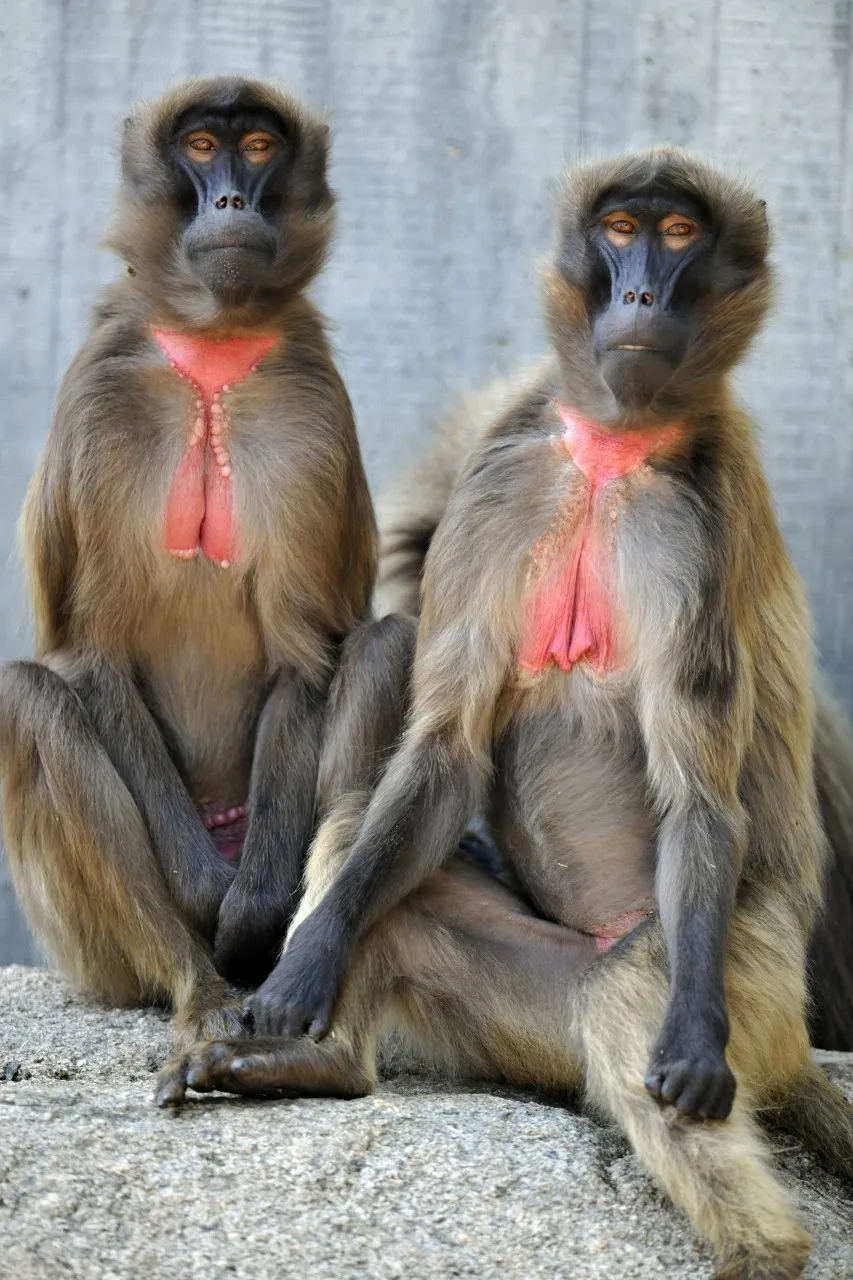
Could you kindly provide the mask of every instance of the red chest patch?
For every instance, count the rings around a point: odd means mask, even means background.
[[[231,464],[228,449],[228,416],[221,395],[253,372],[259,362],[279,340],[275,334],[217,340],[187,333],[152,328],[153,336],[177,373],[193,385],[197,393],[195,413],[185,452],[175,472],[167,499],[164,535],[165,548],[181,558],[192,558],[200,552],[226,567],[236,558],[237,550],[232,510]]]
[[[680,423],[615,435],[573,416],[564,406],[557,406],[565,428],[560,442],[584,476],[580,518],[565,533],[558,529],[542,538],[533,548],[533,581],[525,600],[526,626],[519,652],[519,664],[535,673],[554,663],[566,672],[577,662],[586,661],[598,672],[612,671],[618,664],[613,608],[615,574],[610,547],[597,509],[602,492],[612,482],[641,467],[653,455],[676,442],[683,432]]]

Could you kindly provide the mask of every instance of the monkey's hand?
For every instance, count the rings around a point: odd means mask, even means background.
[[[672,1105],[685,1114],[708,1119],[725,1119],[731,1111],[736,1087],[735,1078],[727,1063],[720,1042],[702,1028],[667,1020],[653,1050],[645,1087],[659,1102]]]
[[[222,902],[219,912],[214,945],[214,960],[218,972],[230,981],[247,988],[257,986],[271,973],[282,945],[292,910],[290,895],[281,895],[256,887],[238,872]]]
[[[325,924],[318,909],[297,928],[278,964],[268,978],[247,1003],[245,1017],[254,1024],[257,1035],[292,1037],[306,1035],[316,1040],[323,1038],[331,1028],[332,1014],[346,963],[338,935]]]

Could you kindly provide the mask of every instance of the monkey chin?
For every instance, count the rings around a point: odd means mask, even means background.
[[[674,368],[670,360],[659,351],[650,349],[633,350],[620,348],[607,351],[601,359],[600,368],[601,376],[621,409],[634,413],[650,408],[656,396],[673,374]]]
[[[272,262],[272,255],[265,249],[243,246],[215,247],[191,256],[192,271],[201,282],[224,306],[237,306],[246,302],[262,282]]]

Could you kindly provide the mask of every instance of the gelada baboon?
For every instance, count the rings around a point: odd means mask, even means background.
[[[125,122],[118,210],[110,242],[127,264],[127,276],[99,299],[88,336],[63,381],[52,429],[25,504],[21,531],[35,613],[37,662],[12,662],[0,676],[0,764],[5,841],[15,885],[35,933],[67,975],[111,1003],[170,999],[179,1041],[240,1030],[240,999],[226,980],[249,982],[269,972],[291,917],[315,820],[315,786],[324,733],[329,679],[353,629],[368,614],[375,567],[375,527],[349,399],[331,358],[321,318],[302,292],[323,264],[333,227],[333,197],[326,182],[327,128],[296,102],[259,82],[221,78],[184,83]]]
[[[198,1091],[363,1093],[374,1083],[376,1041],[389,1024],[426,1055],[483,1076],[565,1089],[582,1083],[587,1101],[621,1124],[639,1156],[717,1249],[725,1276],[792,1277],[801,1274],[809,1244],[770,1165],[755,1119],[760,1106],[823,1151],[837,1169],[853,1175],[851,1108],[811,1062],[805,1019],[805,950],[819,898],[825,851],[813,779],[809,625],[801,591],[777,528],[749,421],[733,400],[727,378],[759,327],[770,296],[765,210],[745,186],[677,150],[665,148],[578,167],[564,188],[556,259],[545,279],[546,314],[555,353],[474,444],[428,551],[412,683],[412,709],[401,744],[359,821],[362,798],[338,807],[319,831],[308,866],[308,887],[280,963],[249,1003],[258,1040],[199,1046],[160,1081],[161,1103]],[[538,915],[493,879],[448,860],[471,813],[483,806]]]
[[[830,849],[823,899],[810,944],[807,968],[810,991],[808,1022],[812,1044],[824,1049],[853,1052],[853,732],[847,718],[824,682],[818,679],[815,688],[814,766],[820,812]],[[482,434],[515,397],[517,382],[498,380],[465,399],[434,436],[428,451],[386,497],[379,513],[380,537],[379,574],[375,599],[379,613],[419,614],[423,566],[433,536],[467,456]],[[506,864],[487,829],[466,836],[466,846],[474,841],[478,863],[512,880],[512,868]]]

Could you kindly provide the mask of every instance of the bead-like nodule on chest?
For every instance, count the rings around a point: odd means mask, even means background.
[[[152,328],[152,334],[177,374],[193,386],[197,396],[185,450],[171,482],[166,505],[163,538],[165,548],[180,558],[189,559],[201,554],[227,568],[238,556],[238,541],[234,525],[227,407],[221,396],[250,375],[278,341],[278,335],[257,335],[218,340],[188,333]]]
[[[682,435],[683,426],[679,423],[638,431],[611,433],[572,415],[565,407],[557,405],[565,429],[558,443],[570,456],[585,479],[579,501],[580,514],[561,529],[561,521],[531,548],[530,580],[524,603],[524,629],[518,656],[520,667],[537,673],[554,664],[566,672],[583,660],[601,674],[613,670],[619,665],[615,616],[615,572],[610,539],[606,532],[606,517],[599,509],[607,486],[643,466],[651,456],[674,445]]]

